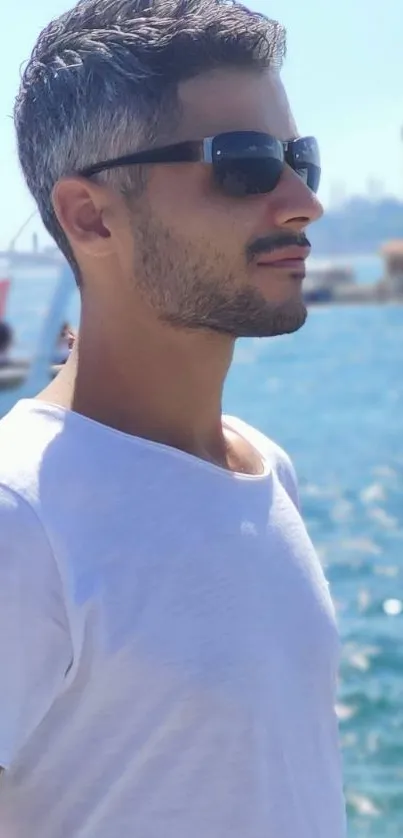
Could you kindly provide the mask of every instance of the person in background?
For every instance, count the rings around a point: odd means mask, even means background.
[[[55,351],[53,362],[56,365],[62,365],[67,361],[74,342],[74,333],[70,325],[67,322],[62,325]]]
[[[8,366],[11,364],[12,360],[10,356],[10,351],[12,348],[14,341],[14,335],[12,327],[8,323],[4,321],[0,321],[0,366]]]
[[[295,473],[289,457],[276,444],[240,419],[222,413],[223,388],[238,337],[271,338],[301,329],[307,316],[303,295],[308,226],[321,216],[319,149],[314,137],[300,137],[280,76],[286,37],[281,24],[228,0],[83,0],[44,28],[24,71],[14,113],[21,167],[46,226],[73,268],[81,295],[79,341],[57,378],[36,398],[21,400],[0,423],[0,674],[0,835],[36,838],[345,838],[345,810],[335,702],[340,649],[336,618],[327,583],[302,519]]]
[[[70,327],[69,328],[67,338],[67,340],[69,352],[72,350],[77,337],[76,331]]]

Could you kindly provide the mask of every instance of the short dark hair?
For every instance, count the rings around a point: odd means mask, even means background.
[[[41,33],[23,74],[14,112],[20,162],[28,186],[37,204],[45,226],[77,273],[77,268],[72,251],[54,213],[50,194],[57,180],[99,160],[128,153],[145,144],[154,144],[166,136],[175,113],[175,93],[180,82],[217,67],[263,68],[281,64],[285,50],[285,30],[280,24],[246,8],[235,0],[80,0],[74,8],[51,22]],[[100,179],[113,180],[122,191],[133,189],[135,174],[129,170],[99,174]]]

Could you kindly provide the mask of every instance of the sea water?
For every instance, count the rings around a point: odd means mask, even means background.
[[[403,836],[403,306],[329,307],[311,309],[306,326],[294,336],[239,342],[225,392],[225,410],[254,424],[284,446],[293,459],[299,476],[304,517],[325,568],[336,604],[343,645],[338,710],[340,721],[351,838]],[[10,315],[23,348],[34,348],[50,295],[50,280],[16,282],[10,301]],[[0,413],[5,411],[16,398],[0,396]],[[75,319],[78,313],[77,300],[73,298],[68,317]]]

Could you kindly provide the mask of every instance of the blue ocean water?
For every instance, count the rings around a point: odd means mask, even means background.
[[[330,581],[337,608],[343,646],[338,712],[340,717],[351,838],[390,838],[403,835],[403,306],[312,308],[306,326],[297,334],[272,340],[239,342],[225,392],[225,411],[238,415],[268,433],[291,454],[298,472],[305,519]],[[12,289],[9,314],[18,332],[20,349],[34,348],[51,291],[51,279],[36,280],[20,278]],[[16,399],[15,395],[7,399],[0,397],[0,415]],[[68,316],[76,322],[79,306],[74,298]]]

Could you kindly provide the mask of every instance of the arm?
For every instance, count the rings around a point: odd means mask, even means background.
[[[40,521],[29,504],[11,490],[0,486],[0,739],[0,764],[5,770],[13,763],[24,745],[43,719],[61,690],[72,659],[72,651],[63,599],[61,582],[51,549]]]

